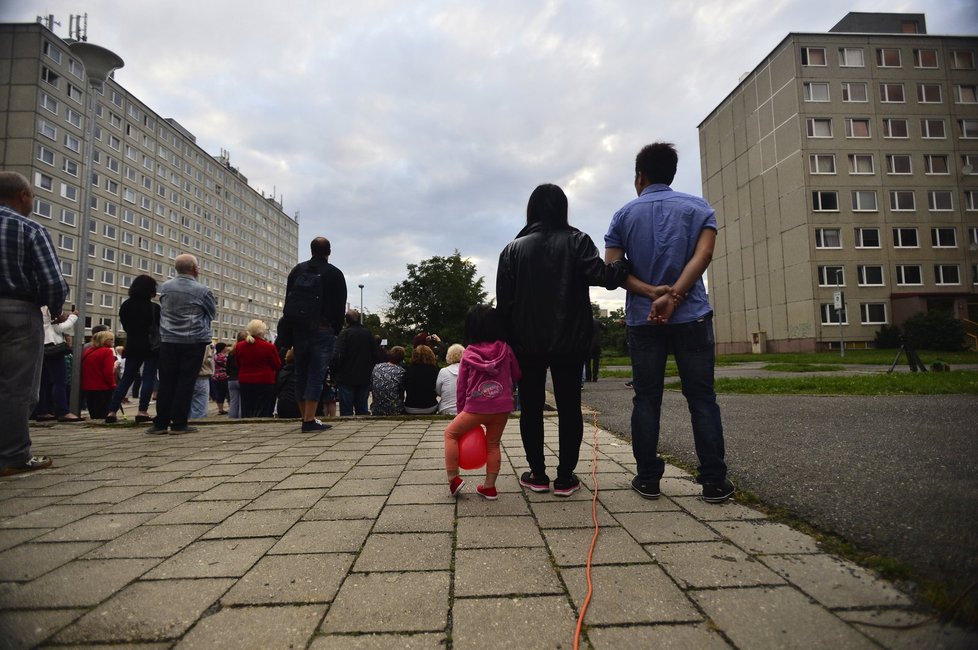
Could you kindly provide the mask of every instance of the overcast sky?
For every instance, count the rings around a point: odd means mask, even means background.
[[[406,264],[459,251],[476,264],[492,296],[498,253],[524,224],[526,199],[538,183],[553,182],[569,195],[571,223],[591,235],[600,251],[610,216],[632,196],[633,157],[641,145],[661,139],[676,143],[681,157],[674,189],[701,194],[697,125],[789,32],[826,32],[849,11],[925,12],[929,34],[978,34],[978,0],[895,1],[841,0],[471,0],[452,2],[384,0],[255,3],[234,1],[5,0],[0,11],[1,22],[33,22],[39,13],[56,15],[58,35],[67,38],[69,14],[88,12],[88,41],[111,49],[126,61],[115,80],[163,117],[173,118],[196,135],[198,145],[215,157],[223,148],[254,188],[283,197],[286,213],[300,213],[299,255],[306,259],[310,238],[325,234],[333,244],[332,262],[345,272],[353,304],[359,303],[359,283],[367,311],[383,312],[392,286],[406,277]],[[609,309],[623,304],[623,293],[592,289],[592,298]]]

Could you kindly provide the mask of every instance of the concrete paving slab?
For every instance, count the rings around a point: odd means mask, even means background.
[[[631,563],[652,563],[652,557],[622,527],[601,527],[592,559],[592,565]],[[546,542],[558,566],[563,567],[586,565],[594,531],[590,529],[568,529],[547,529],[542,531],[546,538]]]
[[[295,489],[279,489],[277,487],[259,496],[243,509],[248,510],[277,510],[285,508],[309,508],[326,495],[329,489],[323,488]]]
[[[447,644],[445,636],[441,634],[421,633],[423,634],[396,634],[334,635],[316,636],[308,650],[389,650],[394,647],[403,650],[442,650]]]
[[[0,552],[0,581],[22,582],[32,580],[84,554],[93,548],[99,546],[99,542],[67,542],[69,543],[22,544],[12,549]]]
[[[22,609],[64,607],[68,608],[94,606],[152,568],[160,560],[152,559],[108,559],[104,560],[75,560],[61,566],[28,583],[0,583],[0,609]]]
[[[265,650],[288,650],[305,646],[313,635],[325,611],[325,605],[290,605],[267,607],[242,607],[222,610],[201,620],[174,648],[180,650],[209,650],[223,648],[236,650],[242,648],[261,648]]]
[[[146,493],[135,496],[112,506],[105,508],[100,512],[109,513],[162,513],[167,512],[176,506],[189,500],[195,496],[191,493],[175,492],[173,493]]]
[[[161,563],[146,575],[145,579],[236,577],[244,575],[276,542],[276,538],[240,538],[228,540],[202,540],[194,542]]]
[[[269,554],[319,553],[330,552],[359,552],[373,524],[373,520],[338,520],[336,521],[299,521],[270,549]]]
[[[460,495],[456,498],[457,508],[456,513],[459,518],[468,517],[504,516],[527,515],[531,514],[526,500],[520,496],[510,494],[501,496],[495,501],[490,501],[482,498],[476,494],[470,485],[466,485]],[[447,487],[442,487],[443,493],[448,495]]]
[[[275,510],[259,509],[251,510],[243,509],[231,515],[220,524],[212,528],[203,535],[202,539],[253,537],[282,537],[302,516],[306,512],[306,508],[284,508]]]
[[[343,496],[376,495],[389,495],[393,489],[396,479],[390,478],[354,479],[343,478],[332,486],[327,493],[332,497]]]
[[[457,538],[456,545],[458,549],[515,547],[520,548],[543,546],[544,542],[541,532],[534,519],[529,516],[494,516],[490,517],[468,517],[460,518],[457,525]]]
[[[134,529],[108,542],[98,546],[83,557],[87,559],[133,558],[168,558],[184,548],[211,528],[209,524],[189,524],[185,525],[143,526]]]
[[[336,553],[265,556],[220,599],[223,605],[255,605],[301,603],[326,603],[333,599],[352,565],[355,558],[354,554]]]
[[[390,505],[385,507],[380,514],[373,529],[373,533],[410,532],[453,532],[455,525],[455,509],[452,504],[423,504],[421,505]]]
[[[586,505],[579,501],[568,500],[557,497],[550,497],[548,501],[531,502],[530,506],[541,528],[593,528],[592,510],[588,501]],[[615,526],[615,521],[602,505],[598,504],[597,509],[597,519],[600,526]]]
[[[39,542],[92,541],[105,541],[113,539],[126,532],[155,517],[155,513],[139,513],[125,514],[116,513],[112,514],[94,514],[56,529],[38,538]]]
[[[506,549],[457,549],[455,557],[455,597],[547,594],[563,594],[563,588],[544,548]]]
[[[907,596],[868,571],[852,563],[825,554],[808,555],[762,556],[759,560],[828,608],[864,608],[878,606],[908,606],[912,603]]]
[[[731,501],[721,504],[714,504],[703,501],[701,497],[701,488],[697,485],[696,496],[674,496],[673,501],[683,509],[705,522],[716,521],[744,521],[766,519],[766,515],[760,511]]]
[[[309,509],[303,517],[304,520],[375,519],[386,503],[386,496],[357,496],[343,497],[329,496],[322,499]]]
[[[778,522],[759,521],[727,522],[712,522],[711,527],[749,553],[758,554],[778,554],[819,553],[821,550],[814,539]]]
[[[447,570],[451,567],[452,555],[452,539],[450,533],[372,533],[367,539],[353,568],[356,572],[391,571],[416,571]]]
[[[28,529],[10,529],[4,530],[0,529],[0,551],[5,551],[9,549],[47,533],[53,529],[39,528],[32,528]]]
[[[620,650],[624,648],[653,648],[664,650],[729,650],[730,647],[717,632],[704,623],[688,624],[616,627],[592,627],[586,632],[594,650]]]
[[[34,509],[26,513],[17,515],[0,522],[0,528],[57,528],[84,518],[98,511],[102,506],[98,504],[90,504],[68,505],[54,504]],[[0,517],[6,516],[0,510]]]
[[[254,500],[277,485],[273,482],[251,482],[247,483],[224,483],[201,493],[193,497],[193,501],[230,501],[243,499]]]
[[[972,650],[978,647],[978,632],[941,624],[933,617],[923,613],[896,609],[881,610],[845,611],[836,613],[843,620],[854,623],[856,628],[885,647],[894,650],[917,650],[923,648],[949,650]]]
[[[621,513],[614,515],[618,522],[641,544],[710,541],[718,540],[718,535],[694,517],[681,511],[673,512]]]
[[[83,614],[87,610],[81,609],[64,609],[50,610],[38,609],[40,610],[0,612],[0,636],[3,640],[5,650],[25,650],[36,647],[47,638]]]
[[[551,596],[464,599],[456,600],[453,609],[453,649],[458,650],[485,650],[489,642],[495,650],[525,650],[530,639],[534,648],[572,648],[576,617],[565,596]]]
[[[703,618],[686,596],[681,592],[660,567],[648,564],[617,566],[596,566],[592,568],[593,597],[585,616],[585,623],[589,625],[610,625],[701,621]],[[582,568],[563,568],[561,572],[574,605],[579,612],[587,593],[586,569]]]
[[[451,497],[446,484],[436,485],[398,485],[391,490],[388,504],[396,505],[411,504],[418,504],[441,503],[450,502]]]
[[[222,521],[235,512],[248,505],[249,501],[245,500],[229,500],[227,501],[197,501],[185,502],[150,520],[146,523],[153,525],[208,523],[215,524]]]
[[[343,476],[346,478],[354,479],[389,478],[398,478],[403,471],[403,464],[397,464],[365,465],[360,462]]]
[[[445,630],[449,608],[448,598],[451,573],[445,571],[428,572],[349,574],[333,602],[320,629],[325,633],[354,632],[438,632]]]
[[[682,510],[673,499],[663,496],[657,499],[646,499],[642,497],[629,486],[628,489],[617,489],[611,490],[599,489],[598,500],[610,513],[638,512],[654,512],[677,511]]]
[[[746,554],[740,549],[732,544],[720,542],[701,542],[677,544],[654,544],[647,547],[666,572],[684,589],[697,588],[736,587],[785,584],[783,578],[753,557]]]

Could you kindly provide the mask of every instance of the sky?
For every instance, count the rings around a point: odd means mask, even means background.
[[[392,287],[407,277],[407,265],[458,251],[475,264],[492,298],[498,254],[524,225],[526,201],[537,184],[556,183],[569,195],[571,224],[590,234],[600,252],[611,215],[631,197],[635,153],[653,140],[675,142],[681,159],[673,189],[702,195],[697,125],[735,88],[741,75],[752,70],[789,32],[826,32],[850,11],[925,13],[929,34],[978,34],[978,0],[818,0],[381,0],[244,3],[233,0],[134,0],[123,4],[115,0],[5,0],[0,5],[0,22],[33,22],[38,15],[55,15],[57,35],[67,37],[70,14],[87,13],[88,41],[112,50],[126,61],[114,79],[161,116],[173,118],[196,136],[198,145],[216,158],[223,149],[254,188],[281,198],[286,212],[300,217],[298,260],[308,258],[308,241],[321,234],[332,240],[331,260],[346,275],[351,304],[359,305],[361,283],[365,311],[384,314]],[[624,293],[592,288],[592,300],[611,310],[624,304]]]

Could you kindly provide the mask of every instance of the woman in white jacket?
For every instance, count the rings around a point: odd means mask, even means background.
[[[460,361],[465,348],[459,344],[454,344],[446,351],[446,361],[449,365],[440,370],[436,380],[435,389],[439,397],[438,413],[446,415],[457,415],[456,390]]]
[[[36,410],[38,422],[56,420],[64,422],[72,422],[84,419],[68,411],[66,354],[70,351],[66,346],[65,335],[73,332],[79,314],[74,310],[63,323],[53,324],[47,306],[41,306],[44,330],[45,353],[43,362],[38,405]]]

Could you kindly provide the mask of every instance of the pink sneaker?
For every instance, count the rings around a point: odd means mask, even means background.
[[[452,496],[457,496],[461,490],[465,483],[463,479],[459,476],[455,476],[449,484],[450,492]]]
[[[498,495],[495,487],[486,487],[482,485],[478,485],[476,489],[479,495],[488,500],[496,500]]]

